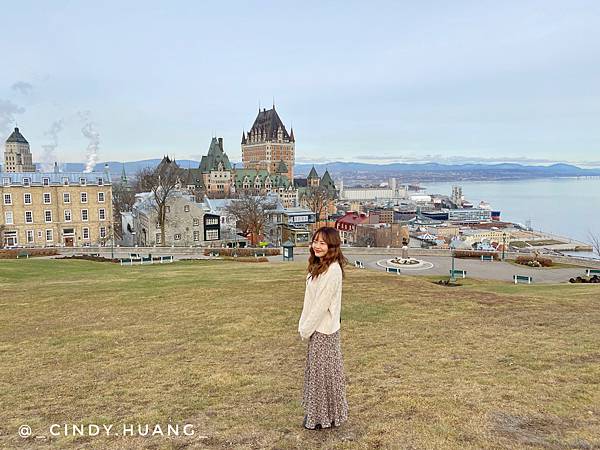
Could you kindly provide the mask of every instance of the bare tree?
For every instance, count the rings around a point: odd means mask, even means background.
[[[592,245],[593,252],[600,257],[600,235],[596,234],[595,234],[590,231],[589,233],[588,231],[588,236]]]
[[[130,212],[135,201],[135,193],[131,187],[119,182],[115,182],[112,187],[113,207],[113,214],[114,234],[116,238],[122,238],[122,227],[121,212]]]
[[[329,191],[324,186],[309,186],[300,196],[300,203],[307,206],[312,211],[316,213],[316,220],[318,224],[321,220],[321,215],[326,209],[328,204],[332,197]]]
[[[228,213],[234,216],[236,220],[236,228],[240,228],[245,235],[251,234],[251,245],[255,245],[259,241],[260,237],[264,230],[268,220],[267,210],[276,208],[276,203],[265,197],[246,195],[240,195],[240,197],[232,202],[227,208]]]
[[[171,198],[174,192],[179,186],[183,177],[183,170],[179,168],[176,163],[166,158],[154,169],[146,168],[139,171],[136,176],[136,190],[140,188],[140,192],[152,192],[153,196],[153,204],[158,216],[158,222],[161,232],[161,245],[164,246],[166,241],[165,236],[165,225],[167,221],[166,213],[168,200]]]
[[[5,225],[0,225],[0,248],[3,248],[4,246],[4,235]]]

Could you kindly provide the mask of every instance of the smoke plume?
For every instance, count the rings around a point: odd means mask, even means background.
[[[98,160],[98,153],[100,142],[99,132],[95,128],[95,124],[91,119],[91,115],[90,111],[83,111],[78,113],[84,124],[81,130],[85,138],[88,139],[88,145],[86,151],[86,155],[87,159],[84,171],[86,173],[92,172]]]

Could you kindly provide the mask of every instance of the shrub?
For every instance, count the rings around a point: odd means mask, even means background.
[[[27,253],[30,257],[49,256],[58,255],[57,249],[51,248],[21,248],[19,249],[0,249],[0,259],[16,259],[20,253]]]
[[[538,256],[518,256],[515,260],[515,262],[522,265],[526,265],[532,267],[550,267],[554,264],[551,258]]]
[[[494,260],[499,260],[499,256],[497,252],[484,251],[470,250],[455,250],[453,255],[457,258],[479,258],[483,255],[488,256],[492,256]]]
[[[263,253],[267,256],[275,256],[280,254],[280,248],[269,248],[265,249],[257,248],[240,248],[236,249],[232,248],[208,248],[204,250],[204,255],[207,256],[214,252],[221,256],[233,257],[234,250],[238,257],[253,257],[257,253]]]

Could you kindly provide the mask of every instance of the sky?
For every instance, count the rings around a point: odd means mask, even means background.
[[[225,150],[232,161],[241,161],[241,130],[249,130],[260,108],[274,105],[286,126],[295,130],[297,162],[359,161],[373,163],[437,161],[443,163],[511,161],[534,164],[569,162],[585,167],[600,167],[600,2],[595,0],[493,1],[314,1],[292,2],[102,1],[18,1],[3,9],[2,69],[0,73],[0,135],[5,139],[16,123],[31,145],[34,161],[85,162],[89,151],[96,149],[98,161],[128,161],[156,158],[168,154],[178,159],[198,159],[207,152],[212,135],[223,137]]]

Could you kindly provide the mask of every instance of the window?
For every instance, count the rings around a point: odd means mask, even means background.
[[[30,186],[31,179],[27,177],[23,178],[23,186]]]
[[[64,219],[66,222],[70,222],[71,220],[71,210],[65,210],[64,213]]]
[[[199,226],[200,222],[198,218],[193,218],[193,226]]]
[[[208,217],[206,220],[206,224],[209,225],[215,225],[219,224],[219,220],[218,218],[214,218]]]
[[[83,203],[87,203],[87,193],[85,192],[81,192],[80,199],[82,204]]]
[[[46,177],[44,178],[43,178],[42,182],[43,186],[49,186],[50,184],[50,179]]]
[[[9,177],[5,177],[4,179],[3,177],[3,185],[6,186],[10,185],[10,179]]]
[[[25,214],[25,222],[28,223],[33,223],[33,215],[32,211],[26,211]]]
[[[53,241],[53,230],[51,229],[46,229],[46,241],[49,242]]]
[[[44,212],[45,222],[47,223],[52,222],[52,211],[50,210],[45,210]]]
[[[174,240],[181,240],[181,234],[175,234],[174,236]]]
[[[89,228],[85,227],[82,229],[83,239],[89,239]]]
[[[206,239],[209,240],[218,240],[218,236],[219,230],[206,230]]]
[[[161,233],[156,233],[156,243],[159,244],[161,243]]]
[[[184,208],[184,212],[188,212],[190,211],[190,207],[189,205],[185,205]]]
[[[103,178],[98,178],[97,180],[97,184],[98,186],[102,186],[103,184]]]
[[[49,193],[43,193],[43,200],[44,204],[50,204],[51,202],[51,194]]]
[[[4,204],[7,205],[12,205],[12,195],[10,194],[4,194]]]
[[[100,209],[99,210],[99,220],[104,220],[106,219],[105,210],[106,209],[102,208]]]
[[[79,180],[79,182],[81,186],[85,186],[86,184],[86,178],[82,177]]]
[[[13,216],[13,212],[11,211],[5,211],[5,223],[6,225],[10,225],[14,224]]]
[[[100,227],[100,238],[105,238],[106,236],[106,227]]]
[[[33,243],[34,241],[34,231],[32,230],[26,230],[26,239],[27,243]]]
[[[70,193],[66,192],[64,192],[63,195],[63,202],[66,203],[70,203]]]
[[[62,178],[63,184],[64,186],[68,186],[69,185],[69,181],[68,177],[64,177]]]
[[[32,202],[32,198],[31,193],[25,193],[24,196],[24,204],[31,204]]]
[[[105,202],[105,193],[103,192],[98,192],[98,202],[102,203]]]
[[[193,237],[194,241],[199,241],[200,239],[200,232],[196,230],[196,231],[193,232]]]
[[[88,210],[86,209],[82,209],[81,212],[81,220],[84,221],[88,221]]]

